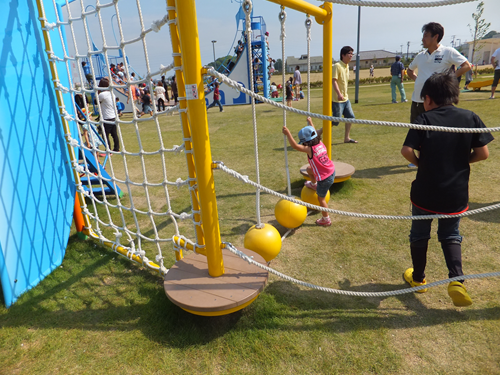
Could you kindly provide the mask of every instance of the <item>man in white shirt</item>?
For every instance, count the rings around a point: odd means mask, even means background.
[[[413,122],[421,113],[425,112],[422,99],[420,96],[422,88],[426,80],[435,73],[440,73],[450,69],[453,65],[461,67],[455,73],[458,78],[466,72],[471,69],[471,65],[463,55],[453,48],[443,46],[439,44],[444,35],[444,27],[438,23],[432,22],[422,26],[423,35],[422,40],[423,47],[428,49],[418,54],[409,66],[407,74],[415,83],[412,99],[410,122]],[[418,76],[413,72],[418,68]]]
[[[495,98],[494,94],[497,86],[500,79],[500,48],[498,48],[492,55],[491,59],[491,63],[495,69],[494,73],[494,77],[492,87],[490,99],[494,99]]]

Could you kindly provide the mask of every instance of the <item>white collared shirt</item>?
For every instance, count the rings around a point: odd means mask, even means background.
[[[415,82],[414,90],[412,96],[412,101],[420,103],[424,103],[420,96],[421,91],[425,82],[432,74],[443,72],[455,64],[457,71],[463,63],[467,61],[465,57],[459,53],[456,49],[440,45],[431,55],[426,51],[420,52],[410,64],[409,69],[413,70],[418,69],[417,78]]]

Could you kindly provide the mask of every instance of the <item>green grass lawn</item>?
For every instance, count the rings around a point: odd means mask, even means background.
[[[267,288],[248,308],[228,316],[209,318],[190,315],[171,303],[164,294],[162,277],[129,262],[93,240],[83,241],[71,235],[64,264],[9,308],[0,307],[0,374],[428,374],[500,374],[500,286],[498,278],[467,281],[467,286],[474,304],[466,309],[453,307],[445,286],[433,288],[427,293],[385,298],[343,297],[310,290],[271,276]],[[357,291],[385,291],[405,288],[401,273],[411,265],[408,240],[410,221],[390,221],[333,216],[331,228],[316,227],[317,212],[284,240],[281,252],[270,266],[295,278],[328,287]],[[415,173],[399,153],[407,130],[380,126],[354,125],[351,134],[360,144],[343,144],[343,125],[333,128],[333,159],[354,165],[356,172],[351,180],[333,186],[329,207],[341,210],[375,214],[410,215],[409,190]],[[229,167],[255,180],[251,106],[225,107],[224,114],[213,108],[208,115],[213,160],[221,160]],[[220,171],[214,171],[222,240],[242,247],[245,232],[255,223],[255,190]],[[469,274],[500,271],[500,213],[494,211],[462,219],[464,273]],[[262,104],[257,107],[261,184],[286,194],[281,110]],[[490,143],[490,159],[471,166],[470,205],[472,209],[500,202],[500,142]],[[390,85],[361,86],[360,103],[352,105],[357,118],[408,122],[411,103],[391,104]],[[155,151],[162,142],[166,149],[183,142],[178,116],[163,116],[161,120],[161,142],[153,122],[139,125],[143,150]],[[489,92],[462,92],[459,106],[475,111],[489,127],[500,126],[499,101],[487,100]],[[428,254],[427,281],[446,279],[447,271],[434,228]],[[305,155],[287,148],[293,193],[298,196],[303,183],[298,168],[307,162]],[[187,177],[184,154],[167,154],[165,170],[170,181]],[[168,188],[174,212],[191,211],[187,188]],[[287,231],[274,220],[275,196],[261,195],[262,221],[276,226],[282,235]],[[160,182],[164,173],[159,156],[144,157],[148,182]],[[150,188],[148,192],[153,209],[161,213],[168,208],[163,188]],[[127,157],[129,178],[141,182],[144,178],[139,157]],[[128,151],[139,150],[135,128],[122,126],[122,134]],[[174,233],[170,219],[155,218],[160,236],[166,239]],[[143,187],[132,187],[133,202],[141,210],[147,206]],[[306,124],[304,117],[288,114],[288,125],[294,135]],[[321,89],[312,90],[312,112],[321,112]],[[148,217],[139,218],[143,235],[155,237]],[[162,247],[167,268],[173,265],[175,258],[170,244]],[[119,156],[112,159],[115,174],[123,179],[126,173]],[[186,221],[180,223],[180,232],[193,239],[192,224]],[[131,215],[124,213],[128,228],[135,231]],[[112,222],[121,225],[121,215],[111,211]],[[154,246],[145,244],[149,259],[154,259]],[[129,205],[129,194],[125,188],[124,205]],[[404,84],[409,97],[414,85]],[[304,100],[293,105],[306,109]],[[107,220],[105,210],[98,211]]]

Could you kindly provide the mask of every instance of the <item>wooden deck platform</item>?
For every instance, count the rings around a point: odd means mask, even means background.
[[[351,165],[346,163],[334,161],[335,167],[335,172],[336,170],[335,176],[334,183],[338,183],[343,182],[347,180],[354,174],[355,170],[355,168]],[[310,164],[304,164],[300,169],[300,173],[309,181],[309,177],[306,170],[309,165]]]
[[[208,268],[205,256],[197,254],[191,252],[172,267],[164,277],[164,288],[168,298],[175,304],[188,312],[199,315],[212,316],[225,315],[239,310],[250,304],[263,291],[268,279],[268,272],[248,263],[224,248],[223,255],[225,274],[219,277],[211,277],[208,273]],[[264,258],[252,251],[245,249],[239,249],[260,263],[266,265]]]

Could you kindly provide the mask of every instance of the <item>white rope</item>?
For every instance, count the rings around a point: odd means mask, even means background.
[[[397,290],[381,292],[357,292],[324,287],[306,282],[293,278],[260,263],[254,260],[250,257],[237,249],[231,243],[223,242],[225,248],[247,262],[286,280],[305,287],[329,293],[348,296],[369,297],[386,297],[407,294],[416,292],[420,290],[434,287],[456,281],[494,277],[500,276],[500,272],[494,272],[481,274],[465,275],[455,277],[426,284],[421,286]]]
[[[311,32],[311,29],[312,23],[311,19],[308,14],[305,22],[305,26],[307,31],[307,112],[311,112],[310,105],[310,101],[311,97],[310,92],[310,72],[311,68],[310,57]]]
[[[223,162],[218,161],[213,163],[217,165],[216,169],[219,169],[225,172],[231,176],[240,180],[247,184],[258,188],[267,193],[275,196],[306,207],[313,210],[326,212],[339,215],[360,218],[378,219],[399,220],[418,220],[441,219],[458,218],[500,209],[500,203],[464,212],[464,213],[453,215],[438,214],[434,215],[408,216],[386,215],[378,215],[349,212],[332,209],[314,205],[277,192],[264,186],[258,184],[248,178],[248,176],[243,175],[225,166]]]
[[[379,7],[402,8],[424,8],[435,7],[458,4],[466,3],[475,1],[477,0],[445,0],[425,2],[391,2],[377,1],[373,1],[345,0],[325,0],[325,1],[336,4],[345,5],[350,5],[368,7]],[[324,0],[318,0],[322,2]]]
[[[279,18],[281,25],[281,32],[280,37],[282,48],[282,88],[283,98],[282,103],[285,103],[285,95],[286,91],[285,82],[285,43],[286,35],[285,31],[286,15],[285,8],[283,5],[279,14]],[[287,150],[288,150],[287,138],[286,135],[283,135],[284,146],[285,166],[286,173],[287,179],[287,183],[288,195],[291,196],[291,184]],[[287,125],[287,114],[285,109],[283,109],[283,126],[286,127]]]
[[[250,76],[250,80],[252,91],[250,92],[254,93],[257,77],[254,77],[253,72],[253,55],[251,42],[252,38],[251,22],[252,4],[252,0],[245,0],[242,6],[245,13],[246,32],[247,40],[247,52]],[[251,100],[254,137],[254,145],[255,161],[257,181],[260,185],[259,157],[258,154],[257,123],[256,116],[255,100],[252,95]],[[256,228],[262,228],[263,226],[260,215],[260,191],[258,187],[256,190],[256,211],[257,221]]]
[[[428,125],[422,125],[407,123],[383,121],[379,121],[356,119],[349,119],[327,116],[321,114],[309,112],[286,106],[254,93],[244,87],[239,83],[217,72],[211,67],[207,67],[207,74],[217,77],[220,81],[233,88],[248,95],[253,97],[258,100],[279,108],[307,117],[317,118],[323,120],[338,122],[347,122],[368,125],[387,126],[420,130],[437,131],[457,133],[490,133],[500,131],[500,127],[484,128],[459,128]]]

